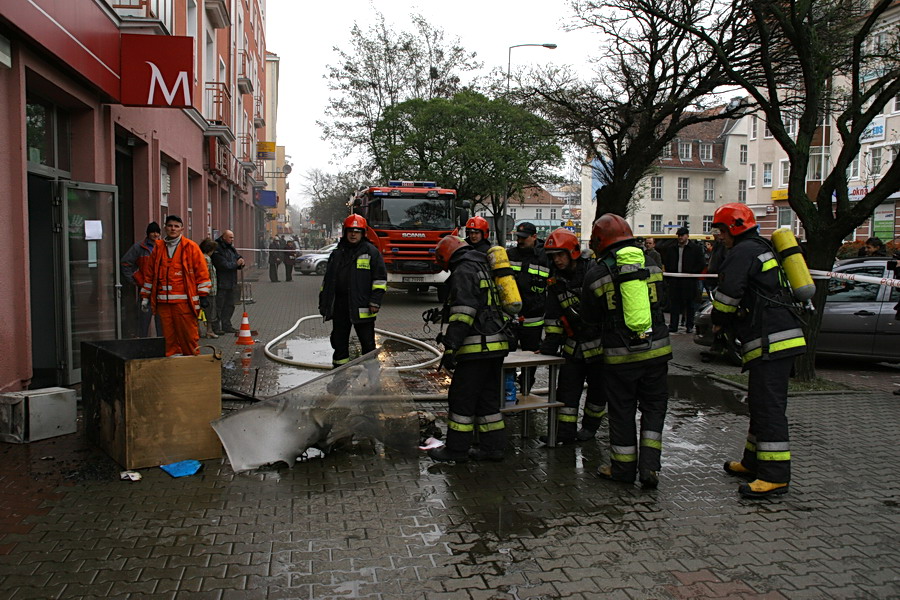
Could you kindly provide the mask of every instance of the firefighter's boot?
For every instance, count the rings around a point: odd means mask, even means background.
[[[739,461],[726,461],[723,466],[725,472],[731,475],[751,479],[755,479],[755,473],[747,468]]]
[[[659,484],[659,479],[656,471],[641,469],[639,471],[639,480],[643,489],[657,489]]]
[[[750,499],[761,499],[777,495],[782,495],[787,493],[789,488],[789,483],[776,483],[757,479],[753,481],[739,486],[739,493],[742,497]]]
[[[464,463],[469,460],[468,452],[456,452],[449,450],[445,445],[440,447],[431,449],[426,452],[431,459],[437,462],[449,462]]]

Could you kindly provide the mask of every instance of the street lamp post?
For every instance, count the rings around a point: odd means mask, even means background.
[[[510,92],[511,74],[511,54],[513,48],[530,46],[547,48],[552,50],[557,48],[557,44],[553,43],[526,43],[513,45],[508,47],[507,83],[507,96]],[[508,198],[503,197],[500,208],[500,214],[496,220],[495,227],[499,243],[505,241],[505,232],[502,239],[500,230],[501,226],[505,225],[506,205]],[[503,195],[507,197],[507,185],[504,184]]]
[[[507,83],[507,94],[510,90],[511,68],[511,53],[513,48],[520,47],[530,46],[537,47],[542,47],[553,50],[557,48],[557,44],[553,43],[545,43],[541,44],[535,43],[528,43],[524,44],[520,44],[509,46],[508,51]]]

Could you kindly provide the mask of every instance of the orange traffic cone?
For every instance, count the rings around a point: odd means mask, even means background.
[[[236,342],[237,345],[253,345],[254,343],[249,323],[248,314],[244,311],[240,328]]]

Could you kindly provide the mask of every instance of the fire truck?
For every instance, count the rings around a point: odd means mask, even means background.
[[[373,186],[360,189],[351,200],[352,212],[364,216],[368,222],[367,238],[378,247],[386,264],[389,286],[425,294],[431,285],[436,287],[440,298],[446,295],[444,283],[449,274],[436,265],[434,256],[435,248],[440,239],[454,232],[468,218],[467,203],[457,205],[456,190],[437,187],[435,182],[390,180],[386,186]]]

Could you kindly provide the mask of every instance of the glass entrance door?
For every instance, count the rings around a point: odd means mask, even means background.
[[[61,181],[62,216],[63,230],[62,248],[64,283],[64,303],[66,384],[70,385],[81,381],[81,341],[112,340],[120,337],[119,260],[117,221],[117,186]]]

